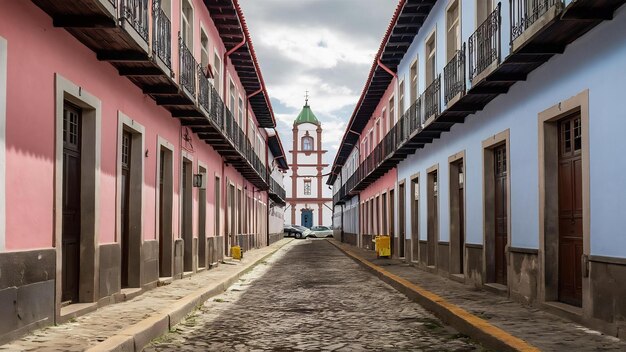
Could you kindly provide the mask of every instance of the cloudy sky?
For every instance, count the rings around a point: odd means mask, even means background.
[[[277,120],[277,124],[286,152],[291,149],[291,130],[293,122],[303,106],[305,91],[309,91],[311,108],[322,123],[324,148],[330,150],[325,159],[330,165],[333,161],[347,122],[361,93],[378,47],[397,4],[396,0],[240,0],[257,54]]]

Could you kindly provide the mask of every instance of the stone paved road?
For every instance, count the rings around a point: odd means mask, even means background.
[[[145,351],[259,351],[268,350],[291,351],[311,350],[320,351],[483,351],[481,347],[442,323],[432,315],[363,269],[325,240],[301,240],[291,242],[263,264],[244,276],[225,293],[210,300],[168,334],[152,342]]]

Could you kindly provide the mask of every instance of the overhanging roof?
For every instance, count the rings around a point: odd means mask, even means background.
[[[245,40],[245,43],[230,55],[230,59],[249,98],[250,105],[260,126],[264,128],[274,128],[276,124],[269,96],[267,92],[255,52],[241,8],[237,0],[203,0],[224,44],[227,52],[239,45]]]
[[[280,139],[276,130],[273,130],[273,134],[268,131],[268,146],[271,152],[274,157],[279,168],[283,170],[287,170],[289,169],[284,150]]]
[[[399,64],[434,6],[437,0],[401,0],[396,9],[376,55],[363,91],[348,124],[333,164],[327,184],[332,185],[335,181],[343,166],[359,139],[361,133],[375,110],[393,78],[378,62],[385,66],[395,73]]]

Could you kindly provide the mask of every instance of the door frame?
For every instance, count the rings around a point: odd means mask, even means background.
[[[6,138],[6,122],[7,88],[7,69],[8,49],[7,40],[0,36],[0,252],[5,251],[6,221]]]
[[[62,282],[62,229],[63,151],[63,117],[64,101],[68,101],[82,109],[82,129],[83,143],[81,147],[81,234],[80,238],[81,254],[81,265],[79,271],[79,302],[96,302],[99,297],[99,229],[101,145],[101,101],[82,88],[55,72],[55,145],[53,209],[54,229],[54,244],[56,248],[55,321],[60,321],[61,317]]]
[[[505,248],[506,267],[507,277],[507,288],[510,287],[509,281],[512,276],[508,249],[511,243],[511,171],[510,144],[510,130],[507,129],[482,141],[483,157],[483,259],[482,278],[483,284],[495,282],[491,277],[491,271],[495,265],[495,259],[490,256],[495,250],[495,220],[494,216],[495,210],[494,179],[494,149],[504,144],[506,149],[507,185],[507,244]]]
[[[464,177],[468,176],[465,171],[466,167],[465,149],[448,157],[449,169],[449,205],[450,209],[449,244],[449,273],[464,275],[466,270],[467,253],[465,251],[466,238],[463,239],[463,248],[460,247],[460,239],[461,233],[466,237],[466,191],[464,186],[463,191],[463,202],[459,202],[459,196],[458,192],[459,184],[459,178],[458,163],[463,162],[462,172]],[[459,223],[459,213],[463,211],[463,223]],[[460,262],[458,255],[461,250],[463,254],[463,262]]]
[[[208,212],[208,200],[209,202],[208,181],[209,171],[208,167],[205,163],[198,160],[197,165],[197,173],[202,174],[205,186],[204,190],[198,186],[198,201],[197,212],[198,216],[197,223],[198,224],[197,229],[198,242],[197,249],[197,268],[207,268],[209,263],[207,259],[208,257],[207,245],[208,241],[207,237],[209,233],[208,229],[209,217],[207,216]],[[200,223],[201,215],[204,220],[204,230],[201,230]],[[201,193],[204,192],[204,202],[201,202]],[[203,253],[203,262],[200,261],[201,253]],[[204,212],[202,215],[201,210],[204,206]]]
[[[588,260],[590,253],[590,171],[589,136],[589,89],[554,105],[538,114],[539,144],[539,233],[539,267],[544,268],[540,272],[539,299],[542,302],[558,301],[558,197],[546,197],[546,194],[558,194],[558,155],[557,150],[558,136],[557,123],[561,118],[578,111],[581,117],[582,159],[583,242],[582,306],[582,310],[586,315],[590,315],[592,306],[591,293],[591,281],[588,274]]]
[[[407,235],[406,226],[406,179],[404,179],[399,181],[397,186],[398,192],[397,200],[398,204],[398,224],[397,229],[398,237],[398,244],[396,252],[396,258],[407,258],[406,250]],[[412,243],[414,240],[411,233],[410,242]],[[409,258],[410,261],[410,255]]]
[[[121,251],[123,251],[122,240],[121,236],[122,232],[121,216],[122,204],[121,193],[122,183],[121,179],[122,171],[122,140],[124,131],[129,132],[132,137],[132,144],[130,157],[131,161],[129,196],[129,264],[128,283],[130,287],[141,287],[143,274],[143,258],[142,253],[144,216],[143,211],[144,157],[145,144],[144,139],[145,131],[145,127],[118,110],[118,120],[116,162],[116,218],[115,222],[116,230],[116,235],[115,239],[120,246],[120,258],[124,255]]]
[[[420,172],[410,175],[410,182],[409,193],[410,197],[408,197],[410,203],[409,207],[411,236],[411,249],[410,261],[418,265],[420,258],[420,234],[421,232],[419,228],[420,223],[420,201],[421,197],[419,197],[420,177]],[[418,200],[415,200],[416,184],[417,186],[418,196]]]
[[[426,188],[427,224],[426,238],[427,244],[426,257],[424,263],[427,267],[433,268],[437,267],[438,261],[438,245],[440,237],[440,227],[441,213],[440,209],[441,195],[441,177],[438,163],[426,169]],[[436,202],[434,199],[433,188],[434,184],[433,175],[437,175],[437,191]],[[433,228],[432,241],[428,238],[430,225]],[[433,210],[436,210],[436,219],[433,219]],[[432,259],[430,254],[432,250]]]
[[[163,258],[169,258],[169,270],[160,270],[167,269],[166,264],[161,262],[159,257],[159,275],[163,274],[172,277],[174,272],[173,263],[173,247],[174,239],[173,216],[174,179],[174,167],[175,163],[174,158],[174,145],[161,136],[157,135],[157,143],[156,147],[157,159],[155,180],[155,231],[156,237],[159,242],[159,246],[163,246],[163,251],[167,253]],[[169,221],[169,232],[167,236],[170,240],[160,244],[160,221],[159,206],[162,195],[159,189],[160,165],[161,165],[160,154],[161,148],[170,152],[169,170],[164,170],[164,182],[168,182],[171,191],[164,199],[164,212],[168,214],[165,219]],[[165,176],[165,172],[169,172],[169,181]],[[165,164],[167,168],[167,160]],[[167,184],[163,186],[166,188]]]
[[[194,163],[193,154],[181,149],[179,165],[179,199],[178,203],[179,207],[179,238],[183,240],[183,272],[195,272],[197,267],[197,256],[194,255],[194,229],[193,225],[194,211],[194,189],[193,185]],[[185,181],[183,178],[183,168],[185,167],[185,163],[190,163],[190,174],[188,175],[189,183],[189,219],[184,219],[183,217],[185,204],[183,204],[184,197],[183,192],[183,185]],[[186,262],[190,259],[185,256],[185,248],[191,253],[191,262]],[[185,235],[185,228],[189,228],[191,233],[189,235]],[[189,237],[190,242],[185,240],[185,236]],[[191,266],[190,270],[186,270]]]

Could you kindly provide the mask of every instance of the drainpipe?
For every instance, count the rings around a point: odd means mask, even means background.
[[[397,78],[397,74],[395,73],[385,65],[381,62],[380,57],[377,59],[377,63],[379,67],[380,67],[388,73],[394,78]]]
[[[246,96],[245,108],[246,114],[246,129],[245,133],[249,138],[248,134],[249,130],[249,118],[248,114],[249,106],[249,99],[255,96],[263,91],[263,88],[261,88],[256,91]]]
[[[227,51],[224,55],[223,61],[224,63],[224,75],[223,79],[224,83],[224,97],[226,101],[227,99],[227,76],[228,58],[230,55],[246,44],[246,36],[244,36],[243,41],[238,44],[234,47]]]

